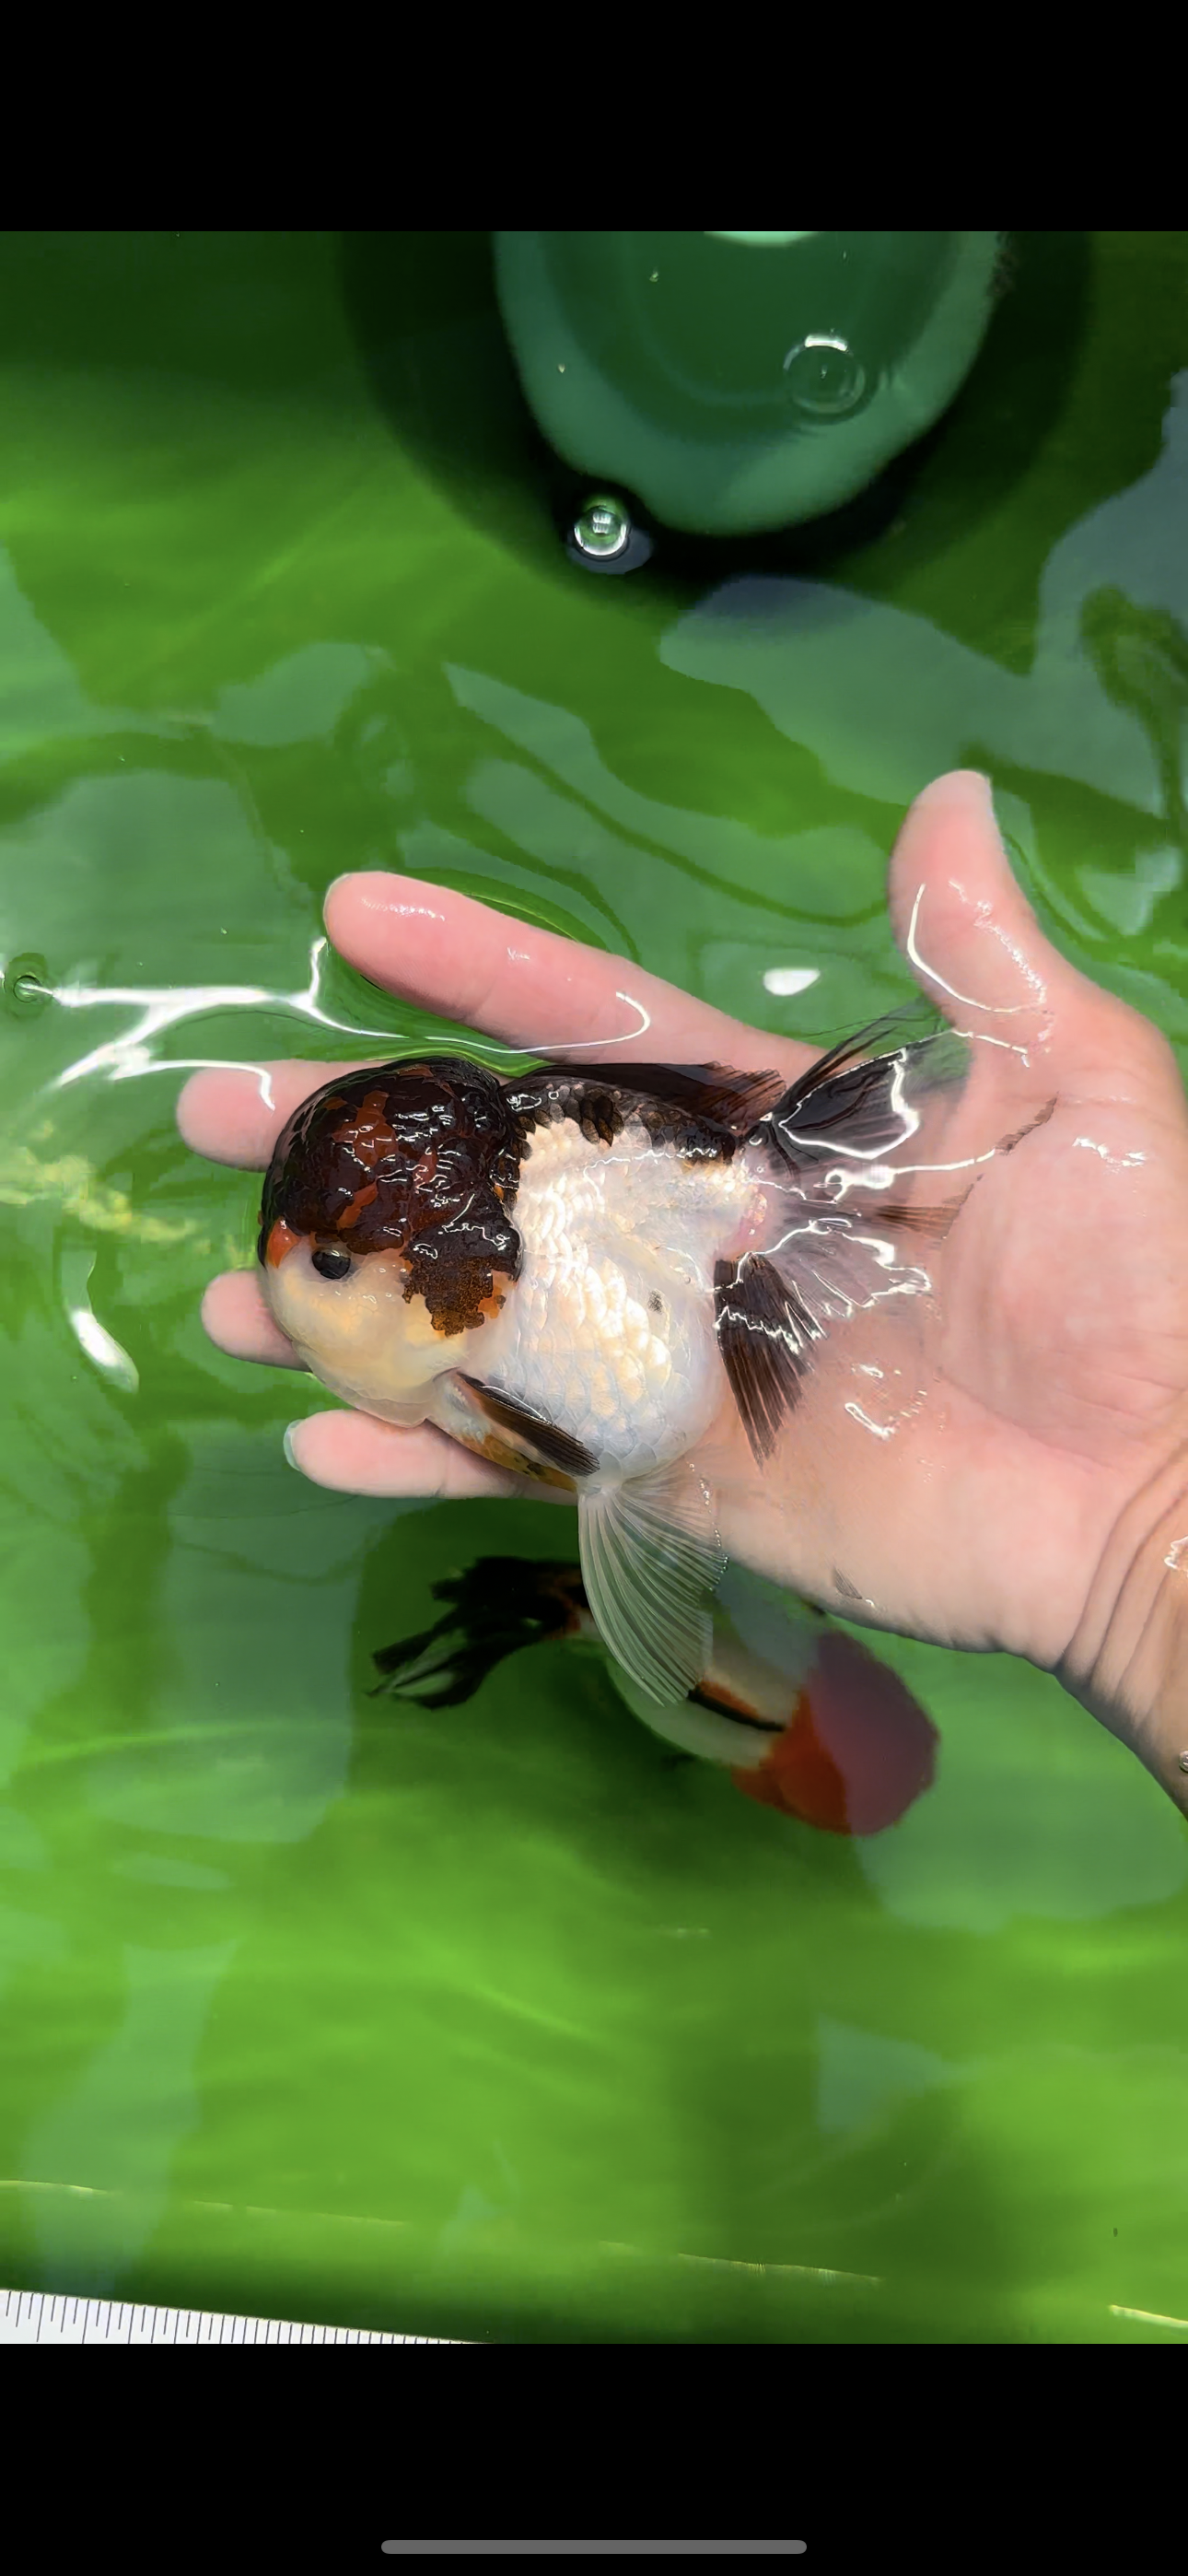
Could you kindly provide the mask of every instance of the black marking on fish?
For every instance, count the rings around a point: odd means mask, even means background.
[[[442,1056],[394,1061],[335,1077],[298,1106],[279,1135],[264,1185],[258,1250],[262,1262],[278,1220],[297,1236],[346,1245],[355,1256],[395,1250],[408,1266],[406,1297],[423,1296],[436,1328],[448,1337],[480,1325],[500,1282],[513,1283],[521,1271],[523,1245],[512,1215],[532,1129],[547,1119],[571,1117],[591,1140],[609,1144],[634,1117],[657,1145],[670,1145],[685,1158],[726,1160],[785,1092],[778,1073],[743,1074],[721,1066],[626,1065],[549,1068],[507,1082],[469,1059]]]
[[[600,1460],[581,1441],[553,1423],[550,1419],[499,1390],[460,1371],[458,1375],[493,1424],[512,1433],[546,1463],[577,1479],[596,1474]]]
[[[822,1330],[792,1283],[784,1281],[772,1262],[761,1255],[748,1254],[739,1262],[718,1261],[714,1273],[714,1295],[717,1336],[731,1389],[756,1461],[762,1465],[771,1454],[781,1426],[798,1401],[813,1342],[822,1339]]]
[[[572,1119],[591,1140],[610,1144],[630,1119],[637,1119],[655,1145],[670,1146],[687,1159],[727,1161],[785,1095],[784,1079],[773,1071],[745,1074],[720,1065],[673,1066],[626,1063],[541,1070],[509,1085],[508,1101],[527,1134],[533,1126],[561,1117]]]
[[[865,1598],[839,1568],[834,1567],[832,1577],[835,1588],[844,1598],[860,1603]]]
[[[688,1695],[689,1703],[697,1705],[742,1727],[747,1727],[767,1737],[774,1743],[785,1731],[788,1720],[769,1720],[744,1709],[735,1699],[716,1696],[710,1679],[704,1678]]]

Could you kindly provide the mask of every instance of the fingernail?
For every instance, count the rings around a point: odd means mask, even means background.
[[[301,1472],[298,1460],[294,1452],[293,1440],[295,1434],[301,1427],[300,1421],[295,1421],[288,1426],[283,1437],[283,1450],[287,1462],[296,1472]]]
[[[917,805],[936,801],[947,801],[955,791],[973,790],[980,794],[987,813],[993,815],[993,792],[991,779],[983,773],[972,770],[950,771],[930,782],[915,799]]]

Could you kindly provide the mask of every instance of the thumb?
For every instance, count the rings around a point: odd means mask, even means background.
[[[1011,872],[995,819],[989,780],[974,771],[953,771],[936,780],[915,799],[900,831],[891,860],[889,902],[896,937],[924,991],[948,1015],[990,1031],[996,1021],[1022,1024],[1002,1027],[1001,1034],[1023,1044],[1036,1037],[1070,987],[1086,983],[1049,943]]]
[[[1175,1063],[1166,1042],[1141,1015],[1083,975],[1048,941],[1010,867],[994,815],[990,782],[976,771],[954,771],[937,779],[917,797],[904,820],[890,863],[889,904],[895,935],[925,995],[968,1034],[1014,1050],[1035,1065],[1058,1062],[1064,1078],[1112,1077],[1167,1078]]]

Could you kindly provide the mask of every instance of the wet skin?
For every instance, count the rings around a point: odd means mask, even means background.
[[[727,1401],[706,1456],[719,1497],[722,1540],[732,1556],[850,1618],[963,1649],[1013,1651],[1050,1670],[1135,1751],[1188,1813],[1188,1558],[1188,1107],[1171,1047],[1144,1018],[1079,974],[1046,940],[1008,868],[983,780],[956,772],[934,783],[909,810],[890,863],[890,917],[923,992],[973,1039],[973,1073],[941,1143],[947,1173],[930,1195],[975,1183],[948,1238],[927,1254],[935,1296],[873,1311],[834,1337],[775,1459],[759,1470]],[[776,1067],[795,1079],[818,1052],[749,1029],[634,967],[414,879],[374,872],[340,878],[326,898],[327,931],[345,958],[397,996],[513,1047],[616,1045],[623,1058]],[[321,1486],[391,1496],[488,1497],[546,1490],[481,1461],[427,1426],[407,1430],[336,1408],[301,1422],[290,1435],[293,1464]],[[178,1109],[183,1136],[196,1151],[224,1163],[263,1170],[284,1119],[334,1068],[302,1061],[272,1066],[270,1106],[250,1072],[203,1070],[186,1085]],[[301,1365],[266,1310],[256,1275],[234,1272],[212,1282],[202,1309],[210,1337],[228,1353],[269,1365]],[[856,1373],[878,1393],[853,1413]]]

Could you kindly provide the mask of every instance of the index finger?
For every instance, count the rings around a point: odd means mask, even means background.
[[[280,1129],[299,1104],[336,1074],[347,1075],[372,1058],[333,1063],[304,1060],[273,1061],[251,1068],[239,1064],[205,1068],[192,1075],[178,1097],[176,1117],[184,1143],[205,1158],[245,1169],[266,1170]]]
[[[405,877],[378,871],[345,876],[331,886],[324,913],[333,945],[373,983],[520,1053],[548,1052],[605,1059],[609,1052],[629,1062],[722,1062],[742,1071],[779,1070],[792,1080],[818,1050],[769,1036],[692,997],[627,960],[502,914],[475,899]],[[286,1117],[324,1081],[379,1056],[338,1064],[288,1060],[255,1067],[204,1068],[192,1077],[178,1098],[177,1121],[186,1144],[211,1160],[264,1170]]]
[[[371,871],[343,876],[330,887],[324,911],[333,946],[366,976],[405,1001],[467,1025],[519,1052],[604,1057],[610,1049],[627,1061],[683,1063],[717,1061],[747,1072],[772,1066],[795,1075],[817,1051],[773,1038],[694,998],[628,960],[504,914],[473,898],[392,873]]]

